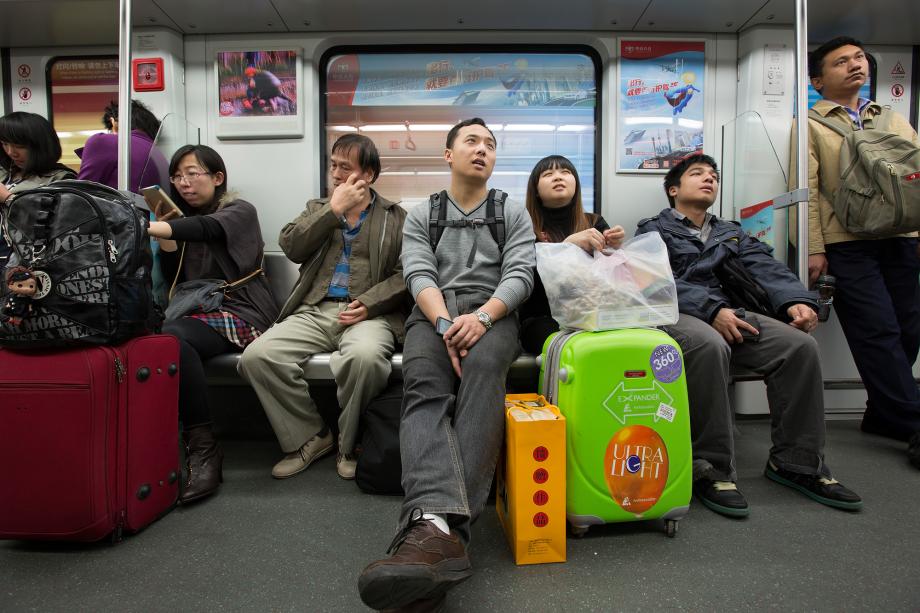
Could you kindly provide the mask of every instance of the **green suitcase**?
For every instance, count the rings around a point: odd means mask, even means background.
[[[583,535],[591,525],[663,518],[668,536],[676,535],[678,520],[688,513],[692,487],[692,462],[689,409],[682,354],[677,344],[666,334],[656,329],[639,328],[591,332],[562,332],[546,340],[541,358],[540,391],[550,403],[557,405],[567,420],[567,518],[575,535]]]

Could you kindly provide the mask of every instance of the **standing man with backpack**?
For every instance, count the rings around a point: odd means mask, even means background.
[[[400,427],[404,498],[397,534],[388,551],[393,556],[371,563],[358,578],[362,600],[375,610],[410,606],[437,608],[449,589],[472,574],[466,550],[470,540],[470,526],[485,506],[503,436],[505,380],[510,366],[519,351],[517,308],[529,295],[533,287],[534,235],[530,218],[523,205],[505,200],[502,192],[487,187],[496,159],[496,139],[481,118],[462,121],[449,130],[444,157],[451,169],[451,189],[432,196],[428,205],[410,210],[404,228],[402,260],[405,280],[417,304],[406,323],[406,338],[403,355],[404,396]]]
[[[901,204],[902,194],[911,194],[911,179],[920,167],[906,170],[899,165],[885,163],[890,176],[880,183],[868,176],[864,185],[844,185],[840,175],[850,170],[840,165],[841,157],[859,158],[844,136],[854,131],[871,130],[895,135],[898,139],[887,138],[887,143],[900,141],[907,154],[891,152],[892,160],[917,159],[918,135],[902,116],[858,95],[869,74],[869,62],[861,41],[840,36],[815,49],[808,58],[811,83],[822,96],[809,114],[809,282],[814,283],[820,275],[828,273],[836,278],[835,306],[850,348],[868,394],[867,408],[861,426],[862,431],[908,442],[908,458],[915,467],[920,468],[920,394],[911,370],[920,350],[920,257],[916,232],[898,233],[910,229],[903,226],[892,231],[869,234],[854,227],[850,213],[841,218],[842,202],[855,218],[859,214],[858,197],[867,198],[869,224],[884,223],[882,204],[871,196],[883,192],[889,206]],[[905,210],[920,208],[915,195],[902,204]],[[901,194],[886,192],[892,184]],[[895,222],[910,215],[895,214]]]

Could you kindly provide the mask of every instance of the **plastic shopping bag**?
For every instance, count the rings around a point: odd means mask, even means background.
[[[666,246],[658,233],[647,233],[625,242],[621,249],[597,251],[593,257],[576,245],[568,243],[536,243],[537,269],[545,288],[552,315],[563,329],[598,330],[671,324],[676,323],[678,316],[677,294]]]

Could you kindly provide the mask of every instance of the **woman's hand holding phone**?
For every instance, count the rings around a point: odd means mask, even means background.
[[[141,190],[144,197],[157,220],[158,221],[166,221],[184,216],[181,210],[159,186],[150,186]]]

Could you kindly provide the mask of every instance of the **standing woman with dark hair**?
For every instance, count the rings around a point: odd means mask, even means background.
[[[60,141],[51,124],[43,116],[25,112],[12,112],[0,118],[0,207],[15,193],[42,186],[63,179],[73,179],[76,175],[71,169],[59,163],[62,152]],[[0,274],[5,267],[12,250],[4,236],[0,236]]]
[[[151,222],[148,233],[159,240],[161,248],[161,264],[165,277],[177,283],[199,279],[222,279],[229,282],[240,280],[261,269],[264,245],[256,209],[252,204],[234,197],[227,192],[227,171],[223,160],[214,149],[202,145],[186,145],[174,154],[169,167],[172,198],[187,216],[178,219]],[[187,477],[179,500],[185,503],[214,493],[222,479],[222,454],[213,435],[203,361],[220,354],[240,352],[253,340],[270,327],[279,313],[264,275],[257,274],[238,290],[227,294],[218,310],[207,312],[192,310],[166,322],[163,332],[176,335],[180,342],[180,377],[179,412],[187,454]],[[159,210],[154,212],[160,220],[169,211]]]
[[[582,205],[580,180],[576,169],[570,160],[561,155],[551,155],[540,160],[531,172],[526,193],[526,207],[531,217],[537,242],[567,242],[577,245],[589,253],[609,247],[618,248],[622,243],[626,231],[620,226],[610,227],[600,215],[584,212]],[[546,338],[559,329],[559,324],[552,318],[542,279],[535,273],[534,289],[529,299],[521,307],[521,338],[524,351],[540,354]]]
[[[146,106],[136,100],[131,101],[131,166],[129,190],[138,193],[142,187],[165,183],[166,177],[160,174],[165,172],[166,160],[162,155],[148,163],[160,125],[160,122]],[[117,165],[118,161],[118,105],[112,101],[105,109],[101,123],[111,132],[95,134],[88,139],[84,147],[75,151],[82,160],[78,179],[94,181],[117,189],[118,185]]]

